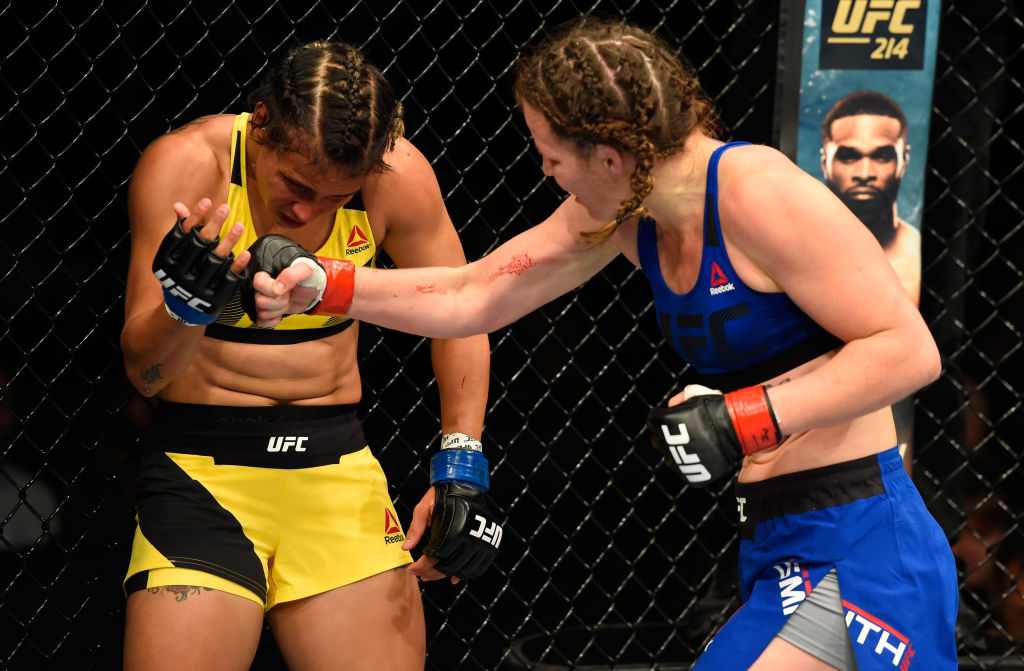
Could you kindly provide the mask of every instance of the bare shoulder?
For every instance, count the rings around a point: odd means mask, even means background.
[[[428,160],[408,139],[399,138],[392,149],[383,156],[388,168],[382,172],[369,175],[363,183],[361,192],[375,240],[399,267],[410,267],[428,265],[456,265],[464,263],[465,259],[461,245],[445,206],[438,181]]]
[[[367,181],[367,185],[386,192],[403,191],[411,188],[436,186],[437,179],[430,163],[423,153],[407,138],[402,137],[397,139],[393,148],[384,155],[384,160],[387,166],[385,171],[371,175]]]
[[[778,150],[770,146],[753,144],[735,147],[722,154],[718,168],[718,179],[720,188],[740,194],[774,191],[780,184],[791,184],[794,180],[801,181],[806,178],[816,181]]]
[[[167,146],[176,147],[207,148],[211,150],[218,147],[223,149],[229,141],[235,115],[225,114],[219,114],[200,117],[170,130],[166,133],[158,137],[145,150]]]
[[[742,235],[747,228],[752,232],[763,231],[766,222],[773,222],[776,229],[782,224],[793,225],[812,216],[819,218],[816,214],[826,215],[841,204],[823,183],[800,168],[779,150],[763,145],[750,145],[734,148],[723,155],[718,168],[719,198],[719,212],[727,221],[732,233]]]
[[[144,189],[148,192],[177,192],[176,200],[188,201],[193,194],[201,193],[212,198],[214,193],[204,193],[219,188],[229,170],[231,131],[234,115],[213,115],[194,120],[159,137],[149,144],[141,154],[133,172],[132,181],[132,191]]]
[[[437,215],[436,209],[442,206],[440,189],[437,179],[427,158],[407,138],[398,138],[393,149],[383,156],[388,169],[368,176],[363,187],[363,197],[368,209],[374,211],[379,215],[386,214],[392,220],[403,212],[414,216],[418,212],[422,217],[424,208],[433,216]]]
[[[395,142],[394,147],[384,155],[384,159],[391,169],[387,174],[392,172],[396,172],[400,173],[411,168],[420,168],[425,167],[430,170],[429,163],[426,158],[418,148],[407,138],[403,137],[398,138]]]

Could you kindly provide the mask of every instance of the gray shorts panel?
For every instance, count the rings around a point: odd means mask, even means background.
[[[779,637],[804,651],[842,671],[857,671],[858,667],[850,639],[841,600],[836,569],[832,568],[787,620],[778,634]]]

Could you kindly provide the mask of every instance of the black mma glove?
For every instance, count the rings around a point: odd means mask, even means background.
[[[303,312],[309,314],[345,315],[350,305],[354,288],[354,264],[350,261],[316,256],[285,236],[272,234],[259,238],[249,249],[251,256],[246,269],[246,276],[241,288],[241,304],[247,315],[254,323],[258,321],[253,280],[258,271],[265,271],[274,279],[285,269],[298,263],[309,265],[312,270],[312,275],[298,285],[316,289],[317,295]]]
[[[466,580],[480,577],[494,560],[502,538],[502,528],[489,506],[485,493],[489,487],[488,464],[479,441],[463,434],[446,434],[441,450],[431,458],[431,483],[435,489],[435,500],[431,521],[430,539],[423,552],[438,559],[434,567],[444,574]]]
[[[655,409],[648,414],[647,423],[654,446],[666,453],[691,485],[710,486],[730,475],[745,455],[777,445],[783,439],[763,385],[748,387],[726,394],[695,385],[687,387],[687,401],[672,407]]]
[[[155,256],[152,267],[153,273],[162,285],[167,312],[173,319],[190,326],[206,325],[214,321],[241,281],[241,276],[229,268],[235,256],[231,252],[224,258],[215,253],[219,239],[205,240],[199,234],[199,226],[194,227],[186,234],[183,225],[184,219],[180,217],[162,242]]]
[[[487,505],[485,493],[471,486],[453,481],[435,483],[435,500],[431,524],[430,540],[424,549],[424,553],[439,559],[433,567],[446,575],[453,575],[462,580],[480,578],[496,557],[502,534],[502,529]]]

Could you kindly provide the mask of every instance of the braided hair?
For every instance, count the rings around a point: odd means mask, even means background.
[[[383,158],[403,133],[402,107],[392,87],[377,68],[367,62],[359,50],[347,44],[336,42],[312,42],[292,50],[281,63],[269,71],[260,84],[248,97],[250,107],[263,102],[268,113],[253,121],[253,128],[263,131],[253,137],[258,142],[280,152],[295,151],[309,158],[313,164],[325,163],[348,168],[354,176],[386,171],[388,167]]]
[[[695,129],[713,136],[717,133],[717,115],[695,76],[665,41],[637,26],[600,18],[582,17],[563,25],[516,64],[515,95],[520,105],[527,104],[541,112],[557,135],[572,142],[584,153],[601,143],[633,155],[637,163],[630,180],[632,197],[622,202],[614,221],[584,236],[598,241],[607,238],[621,222],[646,211],[642,203],[654,188],[651,173],[656,159],[678,152]]]

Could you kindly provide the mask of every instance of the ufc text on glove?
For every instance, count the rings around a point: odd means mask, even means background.
[[[730,475],[745,455],[777,445],[782,437],[764,386],[746,387],[724,395],[719,392],[703,393],[689,398],[677,406],[655,409],[648,415],[647,422],[653,445],[668,455],[689,483],[696,486],[709,486]]]
[[[186,233],[183,226],[184,219],[179,218],[162,242],[155,256],[152,267],[153,273],[162,285],[166,310],[171,317],[188,326],[206,325],[213,322],[242,280],[241,276],[229,268],[235,257],[230,253],[224,258],[214,252],[219,240],[205,240],[199,235],[198,226]]]
[[[444,437],[441,449],[431,458],[431,483],[435,489],[435,500],[431,523],[431,536],[423,552],[438,559],[435,568],[440,572],[463,579],[479,578],[495,559],[502,536],[502,528],[489,506],[485,492],[489,489],[489,469],[479,441],[463,434],[449,434]]]

